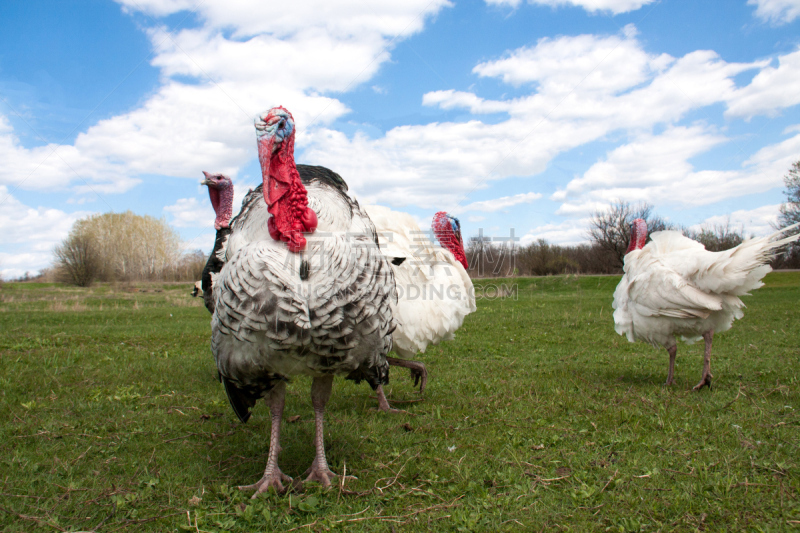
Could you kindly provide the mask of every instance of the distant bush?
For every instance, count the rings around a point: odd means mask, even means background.
[[[186,281],[199,279],[206,260],[201,250],[182,255],[179,235],[164,220],[148,216],[140,216],[129,211],[124,213],[109,213],[91,216],[76,222],[66,240],[54,250],[56,259],[54,265],[57,280],[85,287],[95,281]]]
[[[66,240],[60,245],[55,248],[54,253],[58,267],[58,279],[63,282],[83,287],[91,285],[98,277],[101,271],[101,260],[97,249],[89,236],[73,228]]]

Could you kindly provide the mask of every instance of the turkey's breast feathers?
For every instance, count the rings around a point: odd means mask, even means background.
[[[326,179],[322,177],[305,182],[310,206],[317,214],[318,226],[316,232],[306,235],[308,247],[301,253],[290,252],[284,243],[272,240],[267,229],[268,211],[259,187],[246,196],[241,213],[234,221],[225,251],[226,264],[215,278],[213,290],[215,309],[212,321],[212,348],[221,378],[244,398],[246,406],[268,391],[276,381],[299,375],[318,376],[333,373],[345,374],[352,379],[365,379],[374,387],[388,381],[386,355],[391,348],[392,316],[391,307],[397,301],[392,269],[376,244],[375,229],[368,217],[335,180]]]

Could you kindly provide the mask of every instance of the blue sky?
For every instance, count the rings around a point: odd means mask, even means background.
[[[134,0],[67,2],[35,0],[0,4],[0,159],[0,274],[9,279],[50,265],[53,247],[64,238],[75,220],[93,213],[128,210],[164,218],[178,229],[188,249],[211,248],[214,216],[204,187],[199,185],[203,170],[230,173],[237,188],[237,200],[260,181],[252,119],[272,105],[284,105],[294,114],[298,129],[296,161],[327,166],[342,174],[359,201],[379,203],[412,213],[426,227],[435,211],[445,209],[461,217],[464,234],[508,235],[512,228],[524,243],[541,237],[559,244],[585,242],[588,217],[614,200],[647,201],[672,222],[689,226],[729,221],[759,235],[768,232],[782,198],[782,177],[800,153],[800,0],[738,0],[719,2],[636,0],[295,0],[276,10],[273,3],[256,0]]]

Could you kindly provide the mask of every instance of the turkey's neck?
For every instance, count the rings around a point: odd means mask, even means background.
[[[631,229],[631,237],[629,246],[626,252],[626,254],[644,247],[647,236],[647,227],[645,221],[638,219],[633,222]]]
[[[232,216],[233,196],[234,195],[232,187],[226,187],[220,190],[216,190],[218,198],[218,203],[215,207],[216,217],[214,226],[216,230],[229,227],[229,223]]]

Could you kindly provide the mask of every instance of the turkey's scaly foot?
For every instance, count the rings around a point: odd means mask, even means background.
[[[713,375],[709,372],[709,373],[703,375],[702,379],[698,384],[694,386],[692,390],[697,391],[701,390],[706,384],[711,390],[712,386],[712,379]]]
[[[407,368],[410,370],[411,377],[414,378],[414,386],[419,385],[419,393],[422,394],[426,386],[428,373],[424,363],[417,361],[408,360],[390,357],[387,357],[387,362],[392,366],[397,366]]]
[[[332,485],[332,479],[338,475],[326,467],[322,468],[318,468],[316,464],[310,468],[306,472],[308,475],[303,483],[314,481],[319,483],[324,487],[329,489]]]
[[[383,390],[382,385],[379,385],[376,389],[378,404],[377,410],[389,413],[405,413],[406,411],[395,409],[390,406]]]
[[[259,481],[254,484],[245,486],[238,486],[239,490],[245,491],[256,490],[252,497],[254,499],[260,494],[267,491],[271,486],[279,495],[286,491],[283,483],[292,483],[292,478],[283,474],[279,468],[275,468],[270,475],[265,474]]]
[[[673,385],[674,383],[674,379],[668,379],[664,384],[664,386],[668,387]]]

